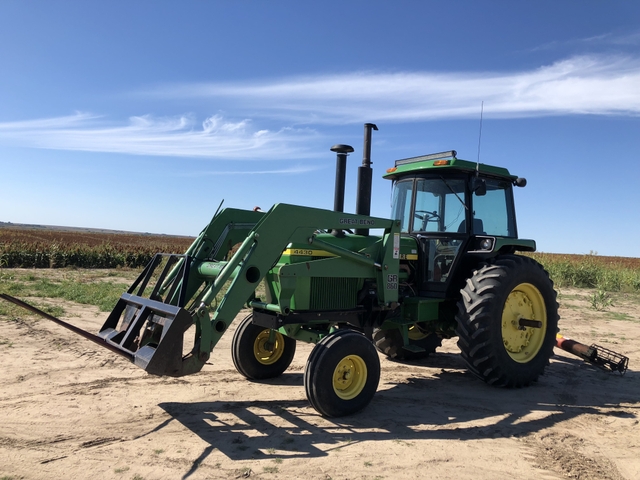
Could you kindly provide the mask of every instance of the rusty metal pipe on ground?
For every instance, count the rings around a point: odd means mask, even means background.
[[[565,351],[581,358],[587,362],[604,369],[621,373],[623,376],[628,367],[629,358],[627,357],[595,344],[588,346],[571,339],[558,334],[556,337],[556,347],[560,348]]]

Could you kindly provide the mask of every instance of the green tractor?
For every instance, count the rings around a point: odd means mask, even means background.
[[[535,251],[535,241],[518,239],[512,187],[525,185],[526,181],[510,174],[508,170],[458,159],[454,151],[399,160],[383,176],[393,182],[393,202],[391,219],[371,217],[371,133],[377,126],[366,123],[363,162],[358,171],[358,195],[355,215],[343,212],[346,157],[354,148],[338,144],[331,149],[337,153],[336,195],[333,211],[277,203],[268,212],[225,209],[217,212],[184,255],[158,254],[118,302],[97,336],[83,331],[3,293],[2,298],[26,307],[116,352],[154,375],[182,376],[200,371],[217,343],[244,307],[252,310],[237,326],[232,341],[232,358],[237,371],[252,381],[281,376],[294,358],[297,340],[315,344],[304,369],[304,387],[311,405],[324,416],[343,416],[362,410],[374,396],[381,375],[378,351],[395,360],[411,360],[426,357],[441,345],[441,339],[457,336],[461,353],[470,370],[483,381],[496,386],[519,387],[532,383],[545,371],[555,344],[558,320],[556,294],[549,276],[535,260],[515,253]]]

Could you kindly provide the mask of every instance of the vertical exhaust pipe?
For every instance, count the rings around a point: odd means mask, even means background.
[[[356,214],[363,215],[370,215],[372,186],[371,151],[371,144],[372,130],[378,130],[377,125],[367,122],[364,126],[364,143],[362,164],[358,169],[357,197],[356,202]],[[355,234],[368,236],[370,230],[366,229],[356,229]]]
[[[331,151],[336,152],[336,175],[334,201],[334,211],[340,212],[344,212],[345,181],[346,177],[346,171],[347,155],[355,150],[350,145],[338,144],[331,147]]]

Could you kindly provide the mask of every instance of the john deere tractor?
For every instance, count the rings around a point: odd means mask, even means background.
[[[85,332],[3,293],[2,298],[26,307],[120,354],[154,375],[182,376],[200,371],[217,343],[244,307],[251,310],[238,324],[232,340],[232,358],[238,372],[252,381],[280,376],[293,360],[298,340],[315,344],[305,366],[304,387],[311,405],[324,416],[341,416],[359,411],[370,402],[378,386],[380,371],[379,351],[396,360],[412,360],[430,355],[441,343],[441,339],[457,336],[461,354],[472,372],[487,383],[507,387],[527,386],[543,373],[555,344],[558,320],[556,292],[545,270],[531,258],[516,253],[535,251],[535,241],[518,239],[513,196],[514,186],[523,187],[526,181],[501,168],[458,159],[455,150],[399,160],[383,176],[393,183],[392,218],[371,217],[371,133],[378,127],[366,123],[363,162],[359,168],[356,214],[343,212],[346,160],[353,147],[338,144],[331,149],[337,154],[336,192],[333,211],[277,203],[268,212],[228,209],[219,210],[184,255],[158,254],[118,302],[97,335]]]

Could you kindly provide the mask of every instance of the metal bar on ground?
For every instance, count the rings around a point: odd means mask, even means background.
[[[57,324],[74,332],[89,340],[102,346],[124,357],[133,362],[134,358],[132,354],[125,352],[120,349],[109,344],[102,338],[72,325],[53,316],[37,308],[7,294],[0,294],[0,298],[10,302],[50,320]]]

